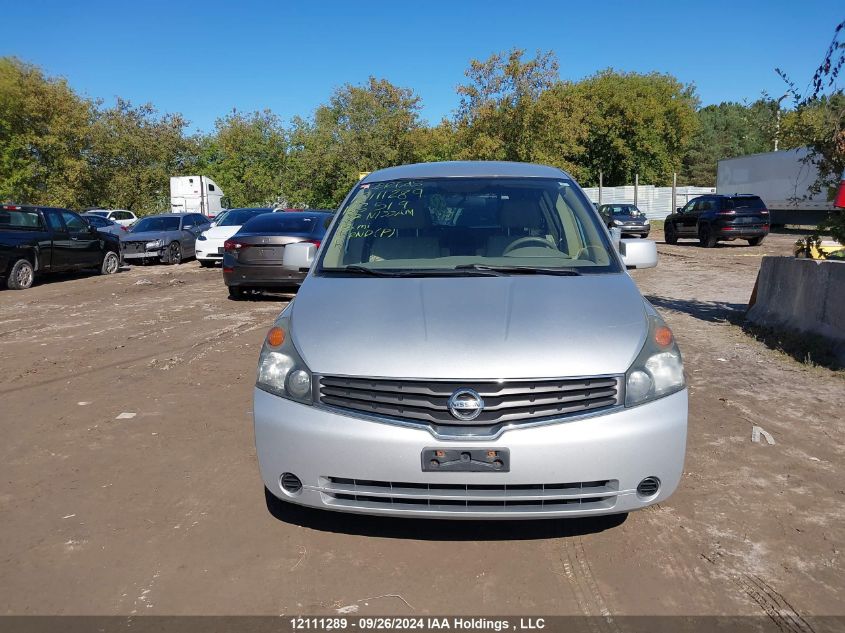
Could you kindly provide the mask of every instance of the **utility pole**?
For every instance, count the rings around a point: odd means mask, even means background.
[[[635,174],[634,189],[634,206],[637,206],[638,202],[638,185],[639,177],[638,173]]]
[[[598,203],[600,207],[602,203],[602,198],[603,176],[603,172],[601,169],[599,172],[598,199]]]
[[[677,207],[676,202],[677,177],[677,173],[673,171],[672,192],[670,214],[675,212]]]

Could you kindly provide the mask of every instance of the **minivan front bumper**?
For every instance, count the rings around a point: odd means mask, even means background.
[[[260,470],[266,488],[279,499],[311,507],[356,513],[458,519],[524,519],[591,516],[632,511],[666,500],[676,488],[682,475],[687,431],[687,390],[629,409],[619,407],[604,414],[521,428],[510,428],[494,439],[441,440],[424,428],[413,428],[346,415],[317,405],[307,406],[254,389],[255,438]],[[422,472],[421,454],[423,449],[508,449],[510,472]],[[655,477],[661,482],[657,494],[643,497],[637,493],[637,485],[646,477]],[[281,476],[288,472],[303,482],[300,490],[289,494],[281,485]]]

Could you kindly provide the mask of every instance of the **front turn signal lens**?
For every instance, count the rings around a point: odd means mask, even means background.
[[[660,326],[655,329],[654,334],[654,339],[657,344],[661,347],[667,347],[672,344],[673,340],[673,335],[671,331],[668,327],[664,326]]]
[[[285,338],[285,334],[283,329],[279,327],[272,327],[269,331],[266,337],[267,344],[273,347],[277,347],[281,346],[284,342]]]

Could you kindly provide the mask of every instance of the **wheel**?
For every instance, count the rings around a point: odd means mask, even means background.
[[[181,264],[182,260],[182,253],[180,244],[177,242],[173,242],[168,246],[166,258],[166,263],[173,265],[177,265]]]
[[[196,260],[199,261],[201,267],[206,268],[210,268],[214,267],[215,262],[212,260]]]
[[[15,262],[10,271],[7,278],[7,286],[9,289],[16,290],[28,289],[32,286],[34,279],[34,270],[32,265],[28,260],[22,259]]]
[[[759,237],[752,238],[747,240],[750,246],[759,246],[763,241],[765,236],[757,236]]]
[[[113,251],[108,251],[105,255],[100,270],[100,274],[107,275],[115,274],[119,269],[120,263],[118,254]]]
[[[673,245],[677,244],[678,239],[674,225],[670,223],[665,225],[664,232],[664,240],[666,244]]]
[[[228,286],[229,297],[234,300],[241,300],[244,296],[244,291],[242,288],[233,286]]]
[[[711,248],[715,247],[718,240],[717,239],[709,225],[704,225],[699,228],[699,240],[700,246],[707,248]]]

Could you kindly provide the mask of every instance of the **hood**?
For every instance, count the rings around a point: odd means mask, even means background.
[[[441,379],[500,379],[569,377],[624,373],[643,345],[648,330],[644,300],[630,277],[625,273],[576,277],[529,276],[507,277],[414,278],[307,277],[292,305],[292,340],[312,372],[324,374],[374,377]]]
[[[225,240],[233,236],[242,226],[216,226],[205,230],[202,234],[208,239]]]

